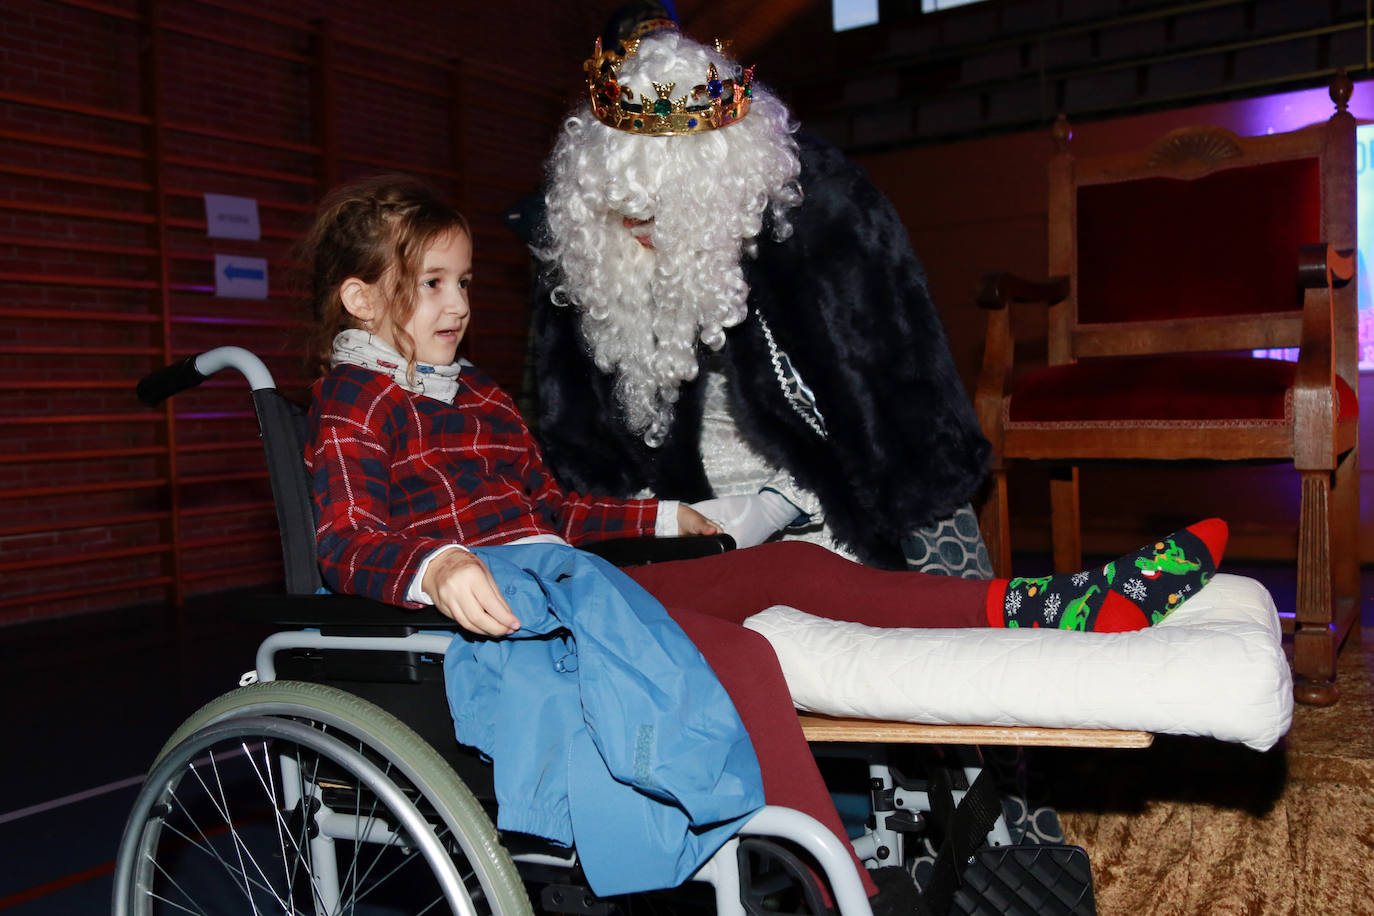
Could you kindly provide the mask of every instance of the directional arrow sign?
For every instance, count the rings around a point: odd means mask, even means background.
[[[224,272],[225,277],[230,280],[261,280],[265,279],[265,273],[263,269],[243,267],[230,263],[225,267]]]
[[[215,254],[215,288],[217,296],[224,297],[255,299],[266,299],[268,295],[268,276],[266,259],[260,258]]]

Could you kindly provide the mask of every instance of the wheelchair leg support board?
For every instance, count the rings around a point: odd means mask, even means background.
[[[1153,743],[1153,733],[1137,731],[998,726],[935,725],[802,714],[799,718],[807,740],[814,743],[821,742],[1022,746],[1105,748],[1146,748]]]

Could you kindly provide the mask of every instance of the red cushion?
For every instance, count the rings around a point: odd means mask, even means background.
[[[1302,307],[1296,279],[1298,246],[1322,241],[1319,161],[1311,158],[1216,172],[1193,180],[1157,178],[1079,187],[1077,202],[1078,270],[1078,321],[1092,323],[1283,311]]]
[[[1216,354],[1176,354],[1086,360],[1039,370],[1016,382],[1006,412],[1011,424],[1059,424],[1108,423],[1121,421],[1291,423],[1291,390],[1297,364],[1288,361]],[[1357,416],[1357,398],[1350,386],[1338,378],[1339,405],[1341,418]]]

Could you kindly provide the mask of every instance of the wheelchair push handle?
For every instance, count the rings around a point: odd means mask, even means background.
[[[269,371],[259,358],[249,351],[238,347],[220,347],[194,355],[152,372],[139,381],[136,389],[139,400],[147,406],[156,406],[166,399],[198,385],[207,378],[226,368],[235,368],[245,377],[254,391],[275,388],[275,383]]]

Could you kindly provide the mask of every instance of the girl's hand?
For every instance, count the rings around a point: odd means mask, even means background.
[[[502,638],[520,628],[520,623],[502,596],[485,564],[474,554],[462,549],[450,549],[442,552],[429,563],[420,587],[433,599],[437,609],[471,633]]]
[[[713,535],[723,533],[723,529],[716,523],[708,519],[699,512],[684,503],[680,503],[677,512],[679,534],[684,536],[695,535]]]

